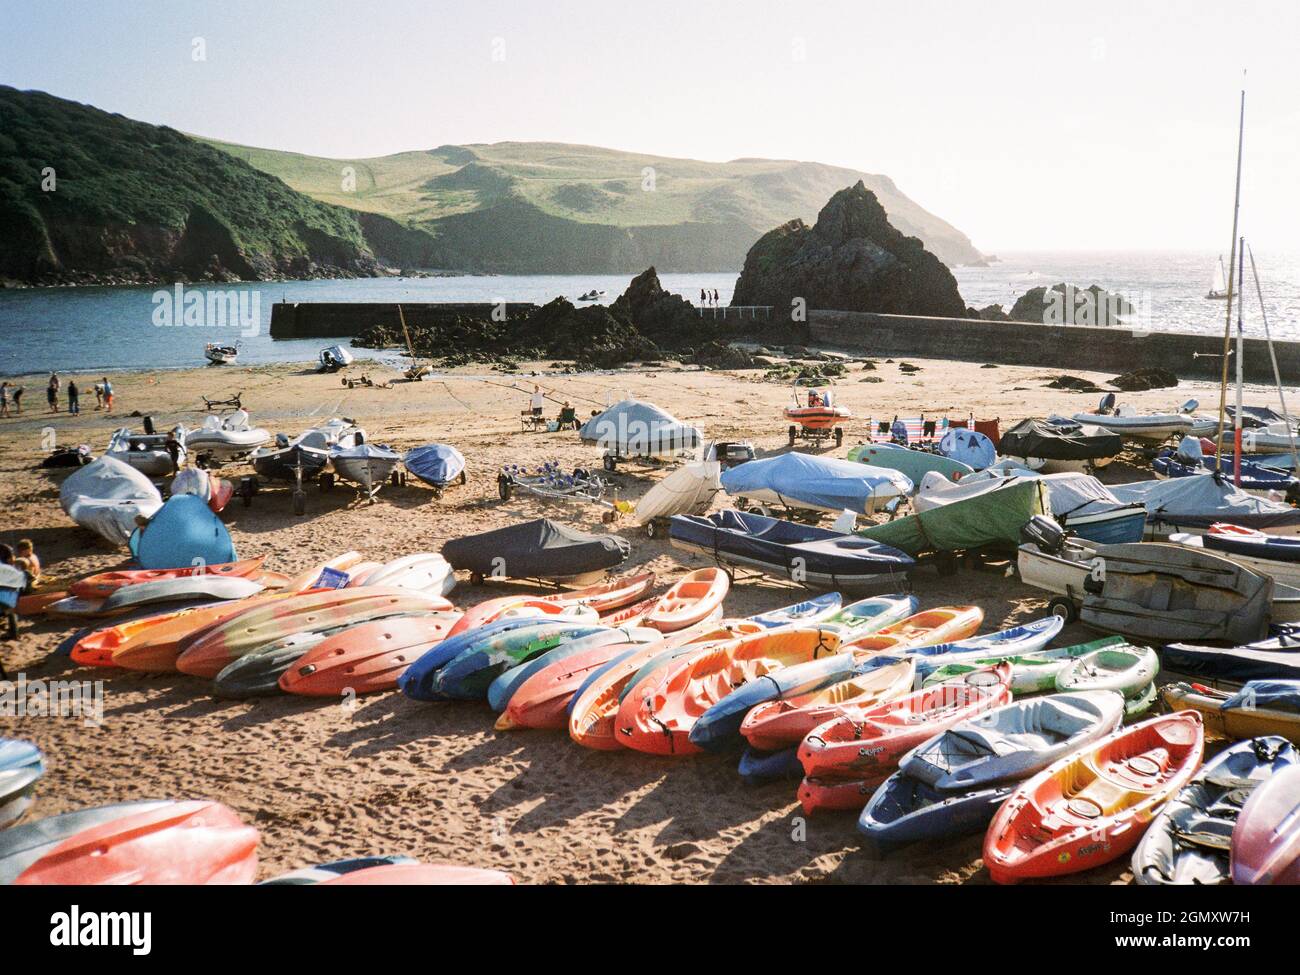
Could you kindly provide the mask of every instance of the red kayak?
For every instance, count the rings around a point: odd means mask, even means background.
[[[233,810],[219,803],[207,801],[186,801],[165,804],[105,822],[70,836],[24,870],[14,882],[21,885],[251,884],[256,873],[259,830],[244,824]]]
[[[165,569],[143,569],[110,571],[94,574],[72,584],[69,591],[74,596],[89,599],[103,599],[124,587],[142,583],[207,575],[256,579],[261,570],[266,556],[228,563]]]
[[[559,593],[544,597],[547,601],[556,602],[566,605],[580,604],[588,606],[598,613],[604,613],[624,607],[645,596],[654,586],[656,579],[654,571],[616,577],[586,588]]]
[[[658,597],[651,597],[618,610],[600,616],[600,624],[613,627],[622,626],[637,626],[642,625],[647,615],[658,603]]]
[[[563,604],[541,597],[517,595],[512,595],[485,600],[470,607],[464,614],[449,634],[448,638],[493,622],[507,612],[529,610],[533,610],[535,615],[558,615],[566,608]]]
[[[385,864],[345,873],[322,882],[316,886],[372,885],[514,885],[512,875],[500,871],[449,864]]]
[[[798,795],[807,813],[820,808],[855,808],[856,800],[847,788],[825,789],[825,780],[877,784],[897,769],[900,759],[911,749],[960,722],[1010,702],[1010,665],[1003,664],[996,669],[997,682],[990,684],[943,684],[920,690],[888,702],[826,722],[809,733],[799,747],[798,756],[806,777]]]
[[[599,647],[556,661],[533,674],[515,690],[506,709],[496,722],[495,730],[507,730],[512,728],[563,729],[567,727],[569,702],[578,689],[592,673],[638,645],[629,643],[616,643]]]

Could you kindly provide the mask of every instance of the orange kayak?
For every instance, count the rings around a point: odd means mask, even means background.
[[[44,614],[50,606],[70,596],[70,592],[65,591],[33,593],[24,596],[20,596],[17,602],[16,611],[20,616],[35,616]]]
[[[846,648],[857,655],[902,651],[919,647],[932,646],[967,638],[978,630],[984,618],[983,610],[975,606],[952,606],[923,611],[877,631],[851,640]]]
[[[740,732],[755,750],[774,751],[796,745],[816,727],[845,714],[851,709],[864,710],[895,699],[912,691],[915,678],[915,662],[909,658],[836,683],[817,691],[762,703],[751,709],[741,723]]]
[[[958,723],[1010,702],[1010,664],[1003,664],[997,670],[997,682],[990,684],[944,684],[922,689],[874,707],[846,713],[812,729],[799,746],[798,757],[807,777],[798,794],[806,812],[828,807],[824,791],[815,784],[823,780],[857,780],[869,783],[883,780],[896,769],[901,758],[913,748]]]
[[[296,634],[331,630],[394,616],[449,611],[454,607],[445,598],[403,589],[382,587],[361,587],[356,589],[323,590],[290,595],[281,600],[256,606],[206,630],[196,638],[182,641],[175,667],[181,672],[211,679],[236,658],[261,647]]]
[[[624,654],[635,652],[637,644],[617,643],[599,647],[556,661],[533,674],[516,689],[507,707],[494,726],[496,730],[508,730],[513,728],[564,729],[568,720],[567,709],[572,697],[592,673]]]
[[[94,574],[74,583],[68,591],[74,596],[90,599],[103,599],[122,587],[141,583],[190,577],[197,575],[209,575],[257,579],[266,556],[237,562],[167,569],[144,569],[111,571]]]
[[[710,567],[690,572],[670,588],[644,618],[645,624],[666,633],[682,629],[699,622],[720,606],[730,588],[730,579],[721,568]]]
[[[637,626],[643,623],[647,615],[659,602],[658,597],[651,597],[619,610],[613,611],[600,617],[600,624],[613,627],[622,626]]]
[[[669,656],[676,650],[728,642],[742,635],[764,632],[761,624],[740,620],[732,620],[695,630],[680,631],[646,645],[636,652],[612,664],[578,691],[569,714],[569,731],[571,739],[580,745],[599,750],[617,750],[624,747],[615,735],[615,721],[620,705],[620,697],[640,670],[660,655]]]
[[[350,691],[357,695],[395,688],[398,679],[411,663],[436,643],[441,642],[460,617],[458,613],[439,612],[423,616],[397,617],[358,624],[328,637],[311,649],[279,677],[279,687],[286,692],[308,696],[340,696]]]
[[[656,580],[655,572],[646,572],[631,575],[616,577],[586,588],[540,597],[550,601],[568,605],[579,603],[590,607],[601,614],[629,605],[642,597],[652,589]]]
[[[1077,873],[1126,855],[1136,844],[1159,810],[1190,781],[1201,762],[1205,738],[1199,712],[1184,710],[1125,728],[1060,760],[1019,786],[999,809],[986,833],[982,857],[993,879],[1000,883]]]
[[[538,615],[557,615],[565,610],[565,605],[550,599],[535,596],[514,595],[487,599],[470,607],[447,636],[452,637],[494,621],[508,611],[528,609],[536,610]]]
[[[656,674],[652,686],[625,696],[614,724],[620,743],[635,750],[656,754],[690,754],[703,750],[689,740],[690,731],[702,714],[740,685],[787,666],[799,664],[840,652],[839,630],[810,626],[769,630],[689,653]]]
[[[86,653],[95,653],[98,645],[107,648],[111,655],[111,664],[131,670],[150,672],[175,672],[181,643],[248,610],[296,594],[283,592],[264,592],[245,599],[161,614],[99,630],[83,639]],[[78,651],[74,648],[74,660]]]

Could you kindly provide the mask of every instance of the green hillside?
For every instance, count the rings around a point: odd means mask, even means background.
[[[816,163],[754,159],[713,163],[554,143],[505,143],[453,146],[358,160],[327,159],[213,141],[216,146],[285,181],[289,186],[318,200],[385,216],[432,233],[455,266],[465,266],[455,255],[466,250],[484,255],[489,269],[527,271],[630,271],[652,263],[662,270],[712,270],[739,267],[749,246],[764,232],[797,216],[811,223],[832,194],[860,180],[877,195],[896,228],[920,239],[949,265],[983,260],[965,235],[904,196],[889,178]],[[567,255],[502,233],[507,226],[515,235],[557,234],[578,251]],[[645,188],[648,171],[653,173],[653,189]],[[464,237],[469,229],[480,236],[474,241]],[[491,220],[473,217],[495,212]]]
[[[0,227],[0,277],[23,281],[158,280],[177,277],[264,278],[284,274],[373,274],[378,268],[355,213],[298,194],[273,176],[169,128],[150,125],[42,93],[0,86]]]

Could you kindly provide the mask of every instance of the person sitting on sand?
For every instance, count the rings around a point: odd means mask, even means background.
[[[16,557],[26,560],[27,566],[27,571],[33,586],[39,583],[42,572],[41,561],[34,551],[33,542],[29,539],[20,539],[15,548]]]

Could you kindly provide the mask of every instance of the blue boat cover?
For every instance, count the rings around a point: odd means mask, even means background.
[[[181,568],[201,564],[213,565],[235,561],[237,557],[234,545],[225,526],[202,499],[192,494],[171,496],[143,528],[137,528],[130,538],[129,547],[134,559],[145,569]]]
[[[973,430],[958,427],[946,433],[941,440],[938,448],[940,453],[949,458],[966,464],[977,470],[982,470],[993,464],[997,458],[997,452],[990,438],[983,434]]]
[[[1251,680],[1222,706],[1224,710],[1268,710],[1281,711],[1294,714],[1300,714],[1300,680]]]
[[[403,464],[409,472],[425,483],[438,487],[445,486],[461,474],[465,467],[465,460],[462,454],[455,448],[445,444],[435,443],[411,449],[403,458]]]
[[[742,496],[759,491],[770,491],[798,507],[800,503],[830,510],[849,510],[865,514],[872,498],[881,495],[910,494],[913,490],[913,482],[900,472],[837,459],[819,457],[797,452],[790,452],[774,457],[751,461],[723,472],[721,479],[724,490],[731,496]]]
[[[1257,679],[1277,679],[1300,680],[1300,647],[1294,641],[1268,640],[1257,644],[1234,648],[1223,648],[1174,643],[1158,650],[1162,670],[1189,676],[1243,683]]]

